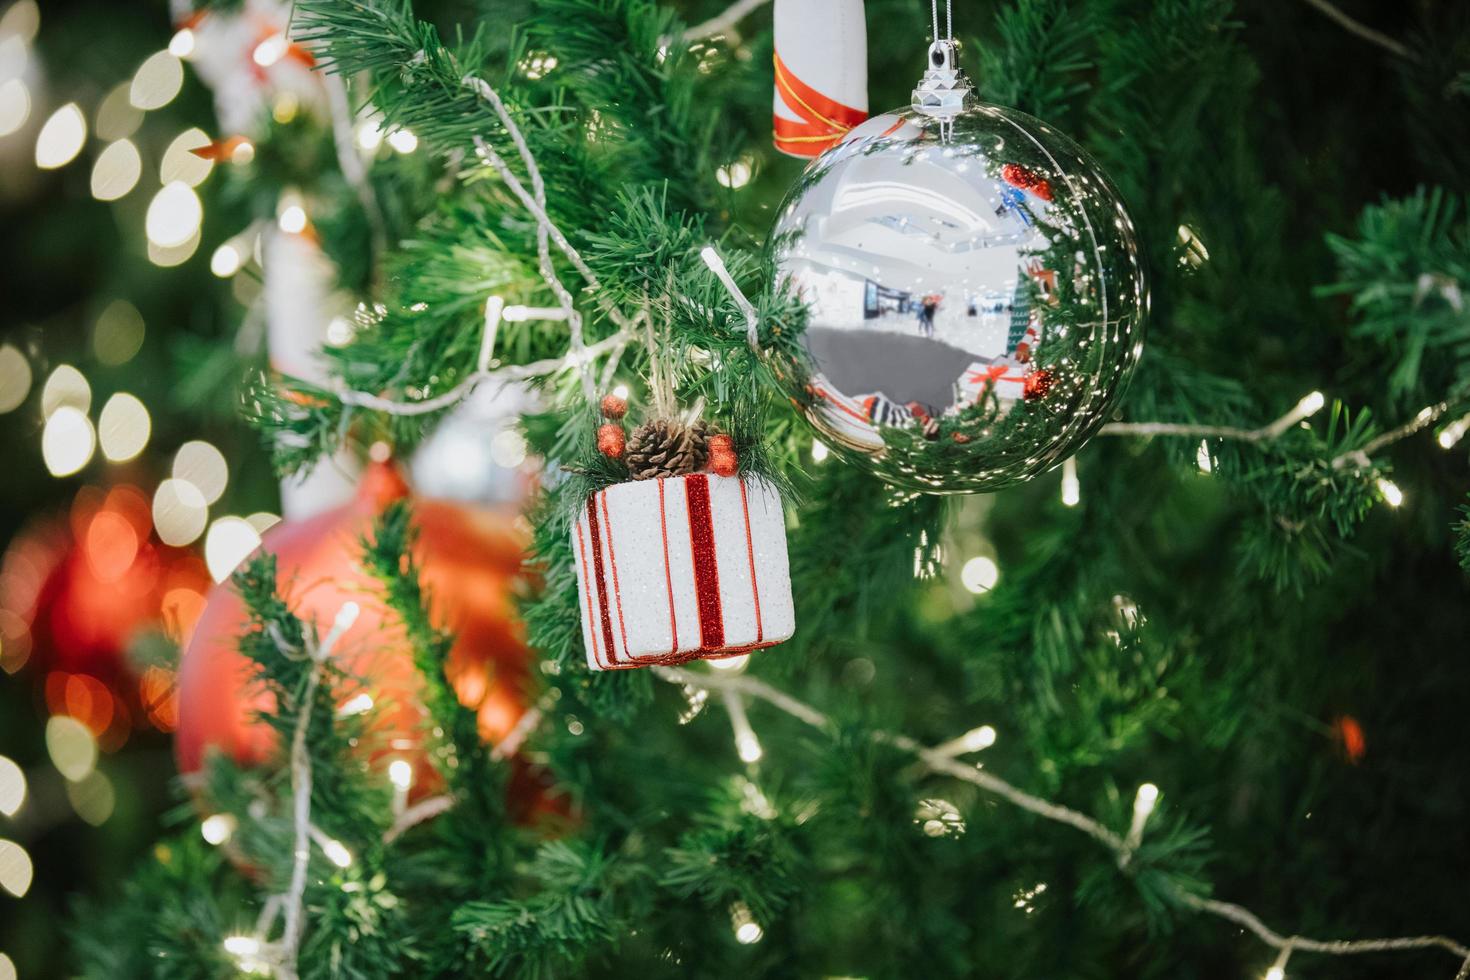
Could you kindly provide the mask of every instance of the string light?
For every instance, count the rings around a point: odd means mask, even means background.
[[[115,300],[107,306],[99,316],[93,328],[92,343],[93,352],[102,363],[111,367],[127,363],[141,348],[146,332],[145,324],[139,311],[125,300]]]
[[[1200,472],[1204,474],[1210,474],[1213,469],[1213,458],[1207,440],[1202,440],[1197,450],[1196,459],[1197,466]]]
[[[0,980],[18,980],[18,974],[12,960],[5,953],[0,953]]]
[[[179,134],[166,149],[160,161],[160,182],[166,184],[180,182],[196,188],[209,176],[214,166],[214,160],[199,155],[196,151],[211,145],[212,141],[204,131],[198,128],[191,128]]]
[[[220,278],[229,278],[235,275],[243,265],[243,257],[236,245],[230,242],[226,242],[218,247],[211,256],[210,265],[211,273]]]
[[[114,141],[131,137],[141,125],[145,114],[132,105],[130,99],[130,82],[123,82],[116,86],[103,98],[97,110],[95,127],[96,135],[100,140]]]
[[[114,811],[116,802],[116,793],[111,781],[104,773],[94,770],[79,781],[66,783],[66,794],[73,809],[82,820],[92,826],[100,826],[108,820]]]
[[[371,695],[363,692],[354,696],[340,706],[337,711],[338,717],[348,717],[365,713],[373,708],[375,702]],[[390,766],[390,780],[393,774]]]
[[[252,60],[260,67],[267,68],[276,64],[284,57],[289,48],[289,41],[283,33],[277,33],[267,37],[256,46],[252,53]]]
[[[203,839],[211,845],[218,846],[227,842],[232,836],[237,826],[237,822],[233,815],[226,813],[216,813],[203,820],[200,828]]]
[[[1384,501],[1392,508],[1397,508],[1402,505],[1404,498],[1402,490],[1393,482],[1385,478],[1380,478],[1377,482],[1377,487]]]
[[[735,656],[723,657],[709,660],[708,663],[711,669],[725,673],[732,674],[742,673],[746,668],[750,659],[748,654],[740,654]]]
[[[1140,845],[1147,820],[1156,807],[1160,794],[1159,788],[1154,784],[1146,782],[1139,786],[1134,799],[1131,825],[1125,840],[1126,852],[1131,853]]]
[[[153,521],[159,537],[165,544],[176,547],[182,547],[192,543],[204,532],[207,521],[207,504],[203,495],[197,487],[185,480],[170,478],[161,482],[154,495],[152,505]]]
[[[290,204],[281,210],[278,219],[278,226],[282,231],[292,234],[299,234],[305,230],[307,223],[307,216],[303,207],[298,204]]]
[[[388,774],[390,782],[398,789],[406,790],[411,787],[413,780],[413,767],[411,763],[403,759],[395,759],[388,765]]]
[[[377,150],[383,141],[383,131],[377,121],[369,119],[361,122],[356,129],[355,136],[357,144],[362,150],[371,152]]]
[[[1295,411],[1299,418],[1306,418],[1315,414],[1325,406],[1325,397],[1322,392],[1314,390],[1302,398],[1296,406]]]
[[[417,148],[418,140],[415,134],[407,129],[398,129],[387,136],[387,141],[392,149],[401,154],[407,155],[413,153]]]
[[[340,868],[345,869],[351,866],[353,859],[351,853],[341,842],[334,839],[327,839],[320,844],[324,854],[333,864]]]
[[[91,403],[91,388],[85,377],[74,367],[68,364],[61,364],[56,367],[48,378],[42,390],[42,417],[48,417],[62,407],[70,407],[84,413],[89,410]]]
[[[1470,429],[1470,415],[1465,415],[1453,422],[1440,432],[1437,438],[1439,445],[1446,450],[1452,449],[1464,436]]]
[[[224,938],[222,945],[224,950],[233,957],[244,958],[257,956],[261,948],[260,940],[254,937],[242,935],[234,935]]]
[[[975,556],[966,561],[961,570],[961,583],[966,590],[974,594],[983,594],[994,588],[998,582],[999,572],[996,562],[988,556]]]
[[[1080,485],[1075,457],[1070,457],[1063,462],[1061,484],[1061,500],[1064,505],[1070,507],[1076,506],[1080,501]]]
[[[990,725],[985,725],[968,732],[961,737],[965,752],[974,752],[986,749],[995,744],[997,737],[997,731]]]
[[[187,27],[176,32],[169,42],[168,49],[169,53],[180,59],[186,59],[194,53],[196,45],[196,38],[194,32]]]
[[[819,464],[825,461],[830,456],[830,451],[824,443],[818,440],[813,440],[811,451],[811,457],[813,462]]]
[[[717,168],[716,173],[717,182],[728,189],[739,189],[748,184],[753,174],[753,169],[748,159],[742,158],[731,163]]]
[[[763,930],[755,920],[749,908],[745,903],[737,901],[731,905],[730,910],[732,929],[737,942],[743,945],[749,945],[759,942],[763,937]]]

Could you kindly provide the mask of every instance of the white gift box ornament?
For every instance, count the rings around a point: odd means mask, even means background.
[[[800,157],[815,157],[841,140],[846,133],[867,118],[868,97],[865,11],[863,0],[777,0],[774,7],[775,91],[773,102],[774,145],[781,152]]]
[[[772,485],[756,477],[728,477],[704,473],[618,483],[591,496],[571,532],[588,666],[597,671],[739,654],[780,643],[793,635],[795,626],[781,498]]]

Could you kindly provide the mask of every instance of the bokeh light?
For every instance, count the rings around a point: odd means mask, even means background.
[[[80,720],[64,715],[53,715],[45,725],[45,741],[48,753],[55,768],[69,781],[76,782],[83,779],[95,769],[98,755],[97,744],[92,732]]]
[[[124,391],[113,395],[105,404],[99,416],[98,433],[101,449],[105,458],[113,462],[121,462],[134,458],[146,448],[151,432],[151,420],[145,405],[136,397]]]
[[[175,479],[186,481],[198,489],[208,505],[216,502],[224,494],[228,481],[228,466],[224,456],[215,446],[201,440],[186,442],[176,453],[172,468],[172,475]]]
[[[196,230],[190,239],[178,246],[164,247],[148,241],[147,248],[148,258],[153,264],[162,268],[171,268],[180,265],[192,257],[197,250],[202,240],[202,231]]]
[[[20,844],[9,840],[0,839],[0,888],[17,898],[23,898],[29,890],[34,874],[34,869],[30,856]]]
[[[0,345],[0,414],[8,413],[21,406],[28,396],[33,380],[33,375],[28,361],[22,352],[11,344]]]
[[[210,263],[211,272],[216,276],[222,278],[228,278],[236,274],[243,264],[243,257],[238,247],[232,242],[226,242],[218,247],[212,255]]]
[[[145,334],[145,325],[139,310],[126,300],[115,300],[102,311],[94,327],[92,339],[93,352],[100,362],[106,365],[116,366],[128,362],[140,350]]]
[[[23,772],[19,765],[8,757],[0,756],[0,813],[7,817],[13,817],[20,809],[24,802],[27,792],[27,783]]]
[[[18,78],[13,78],[0,84],[0,137],[9,135],[19,130],[29,118],[31,106],[30,92],[24,81]]]
[[[204,531],[207,520],[207,504],[203,495],[195,485],[185,480],[175,479],[165,479],[154,494],[152,509],[154,524],[160,539],[166,544],[179,547],[193,543]]]
[[[42,434],[42,456],[48,470],[53,476],[62,477],[76,473],[87,465],[96,449],[96,434],[90,420],[82,411],[70,406],[64,406],[49,415]]]
[[[172,249],[183,245],[199,233],[203,215],[202,205],[198,196],[189,185],[181,181],[174,181],[161,188],[150,203],[145,220],[145,231],[149,242],[163,249]]]
[[[43,169],[54,169],[62,167],[73,160],[81,150],[86,140],[87,127],[85,119],[79,107],[74,103],[68,103],[55,111],[46,121],[37,138],[35,157],[36,165]]]
[[[0,36],[15,36],[28,43],[34,40],[40,28],[40,10],[35,0],[16,0],[0,16]]]
[[[987,592],[994,588],[998,581],[999,572],[998,567],[994,560],[986,556],[977,556],[968,560],[961,569],[961,581],[964,587],[972,593],[979,594]]]
[[[99,105],[96,115],[96,134],[99,139],[113,141],[128,138],[137,132],[143,120],[143,113],[130,103],[130,83],[124,82],[111,89]]]
[[[167,51],[159,51],[152,55],[141,64],[131,82],[129,98],[135,108],[147,111],[162,108],[174,99],[182,87],[184,76],[182,64],[179,58]]]
[[[141,156],[135,145],[129,139],[120,139],[104,148],[94,164],[91,177],[91,193],[97,200],[112,201],[124,197],[136,186],[143,170]]]
[[[195,188],[208,177],[214,166],[213,161],[199,155],[195,151],[211,144],[211,138],[201,129],[192,128],[182,133],[172,141],[164,153],[160,165],[160,182],[166,185],[175,182],[180,182]]]
[[[74,367],[68,364],[61,364],[54,369],[43,387],[42,396],[43,416],[48,417],[61,407],[73,407],[84,413],[89,410],[91,403],[91,389],[84,376]]]
[[[260,533],[244,518],[228,516],[216,519],[210,526],[205,541],[205,559],[211,576],[216,583],[225,581],[235,570],[261,543]]]
[[[111,780],[102,772],[94,770],[78,782],[69,782],[66,787],[68,799],[73,809],[82,820],[93,826],[101,826],[114,812],[116,801],[116,794]]]

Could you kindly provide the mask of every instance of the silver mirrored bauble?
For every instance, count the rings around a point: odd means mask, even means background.
[[[1117,192],[1092,160],[1071,140],[1025,113],[966,100],[963,109],[940,117],[914,110],[869,119],[809,166],[783,205],[771,238],[780,276],[789,279],[809,310],[805,336],[807,359],[780,367],[794,395],[825,443],[899,487],[936,494],[994,490],[1029,479],[1074,454],[1108,417],[1139,359],[1148,298],[1136,234]]]

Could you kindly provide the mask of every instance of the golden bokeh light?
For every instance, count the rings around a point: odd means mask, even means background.
[[[260,533],[245,519],[228,515],[215,520],[209,527],[205,541],[205,558],[210,574],[216,583],[225,581],[235,570],[261,543]]]
[[[92,343],[93,351],[98,360],[105,365],[116,366],[125,363],[135,356],[141,347],[145,334],[145,324],[139,311],[129,302],[120,299],[112,302],[100,314],[93,330]]]
[[[0,888],[17,898],[23,898],[28,892],[34,876],[34,867],[29,855],[22,846],[13,841],[0,839]]]
[[[7,344],[0,346],[0,414],[8,413],[21,406],[28,396],[33,380],[33,374],[28,361],[24,354],[13,345]]]
[[[224,455],[214,446],[201,440],[195,440],[186,443],[178,450],[173,461],[172,472],[173,479],[186,481],[194,486],[202,495],[207,505],[216,502],[224,494],[228,481],[228,466]]]
[[[95,738],[87,726],[77,719],[66,715],[54,715],[48,719],[45,729],[45,742],[48,753],[55,768],[69,781],[76,782],[86,778],[95,768],[98,756],[98,750]]]
[[[31,107],[30,92],[24,81],[18,78],[13,78],[0,84],[0,137],[9,135],[19,130],[29,118]]]
[[[189,58],[194,52],[197,39],[192,29],[184,28],[175,33],[168,44],[168,51],[176,57],[183,59]]]
[[[211,144],[211,138],[201,129],[192,128],[182,133],[172,141],[164,153],[160,165],[160,181],[164,184],[179,182],[195,188],[208,177],[214,166],[213,161],[200,156],[195,151]]]
[[[68,364],[61,364],[56,367],[48,378],[43,388],[42,399],[43,417],[49,417],[58,409],[65,406],[73,407],[85,413],[91,408],[91,389],[84,376],[74,367]]]
[[[172,249],[182,246],[199,233],[203,215],[202,205],[198,196],[190,186],[182,181],[174,181],[161,188],[150,203],[145,220],[145,230],[149,242],[163,249]]]
[[[86,140],[87,127],[86,121],[79,107],[74,103],[68,103],[55,111],[42,127],[37,139],[35,151],[35,164],[42,169],[55,169],[64,166],[73,160],[81,150]]]
[[[97,109],[96,118],[96,134],[99,139],[111,141],[129,138],[138,130],[143,120],[143,113],[130,103],[130,83],[124,82],[114,87],[104,98]]]
[[[203,495],[197,487],[187,481],[173,478],[162,481],[154,495],[152,507],[153,520],[159,537],[165,544],[180,547],[190,544],[204,532],[207,520],[207,504]]]
[[[74,474],[84,468],[91,459],[96,447],[96,435],[91,422],[84,413],[69,405],[58,409],[48,417],[42,435],[42,456],[48,470],[53,476],[62,477]]]
[[[18,980],[18,974],[13,962],[6,954],[0,952],[0,980]]]
[[[144,404],[134,395],[120,391],[107,400],[100,414],[98,424],[98,436],[103,456],[111,462],[123,462],[134,458],[146,448],[151,432],[151,418]]]
[[[141,155],[135,145],[128,139],[120,139],[108,145],[97,158],[91,176],[91,193],[97,200],[110,201],[117,200],[128,194],[136,185],[141,175],[142,167]]]
[[[147,111],[161,108],[173,100],[181,89],[184,78],[182,62],[167,50],[157,52],[144,61],[135,74],[130,85],[129,100],[135,108]]]
[[[247,516],[246,521],[260,534],[264,534],[268,529],[281,522],[282,518],[278,515],[267,512],[258,512]]]

